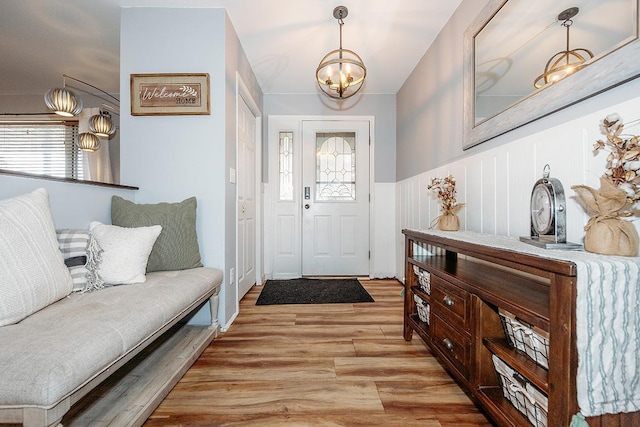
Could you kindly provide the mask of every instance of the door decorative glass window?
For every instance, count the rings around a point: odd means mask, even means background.
[[[356,168],[355,132],[335,132],[333,133],[316,133],[316,186],[315,197],[316,201],[356,201]]]
[[[279,200],[284,201],[293,201],[293,132],[279,132]]]

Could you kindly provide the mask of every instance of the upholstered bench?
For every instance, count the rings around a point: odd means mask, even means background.
[[[164,224],[166,243],[183,257],[188,251],[176,247],[176,234],[184,235],[185,226],[175,226],[176,233],[171,232],[176,214],[167,215],[167,211],[189,212],[189,227],[195,237],[195,199],[176,204],[162,204],[162,218],[153,218],[153,211],[142,218],[159,225],[126,228],[101,224],[92,225],[92,231],[76,233],[87,236],[83,250],[89,260],[83,267],[94,272],[83,274],[76,282],[74,268],[65,263],[68,254],[55,231],[46,192],[41,189],[0,203],[0,423],[21,423],[27,426],[57,426],[68,412],[79,412],[71,407],[92,391],[88,414],[74,414],[77,420],[64,425],[86,425],[94,423],[97,416],[106,424],[141,425],[219,331],[217,320],[218,296],[223,277],[221,270],[201,266],[196,242],[194,252],[187,262],[200,266],[144,273],[152,248],[166,255],[168,250],[155,243]],[[158,381],[147,381],[136,371],[129,384],[144,383],[146,389],[126,402],[119,401],[121,392],[95,394],[97,386],[117,372],[135,371],[131,363],[143,365],[147,376]],[[211,309],[211,325],[185,324],[191,314],[208,302]],[[101,407],[93,401],[102,397],[110,403],[101,406],[115,408],[116,415],[94,414],[94,408]],[[157,206],[134,205],[133,209],[157,210]],[[147,348],[141,360],[130,360]],[[108,416],[121,417],[112,423],[104,420]],[[148,360],[161,360],[156,367]],[[124,371],[117,371],[130,361]],[[167,348],[168,342],[178,349]],[[149,346],[158,340],[158,346]]]

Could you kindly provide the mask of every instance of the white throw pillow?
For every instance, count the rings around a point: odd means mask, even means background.
[[[111,285],[141,283],[146,280],[145,272],[148,259],[154,244],[162,229],[159,225],[145,227],[129,228],[103,224],[99,222],[92,222],[89,228],[101,250],[100,259],[97,266],[97,274],[105,285]]]
[[[66,296],[72,291],[73,283],[58,245],[53,219],[51,213],[47,191],[42,188],[27,194],[0,201],[0,326],[14,324],[31,314]]]

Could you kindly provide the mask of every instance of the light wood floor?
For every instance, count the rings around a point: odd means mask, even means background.
[[[254,287],[240,303],[240,313],[230,329],[211,344],[148,420],[145,427],[189,425],[210,426],[295,426],[407,426],[440,427],[492,426],[445,371],[415,334],[412,342],[405,342],[402,337],[402,314],[403,308],[402,285],[394,280],[369,280],[361,282],[377,302],[353,304],[255,306],[261,287]]]

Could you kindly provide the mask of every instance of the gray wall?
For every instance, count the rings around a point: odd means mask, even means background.
[[[366,115],[375,117],[375,145],[374,182],[380,183],[396,181],[396,95],[359,94],[340,102],[320,94],[297,95],[277,94],[265,94],[264,99],[264,117],[271,115]],[[267,156],[263,154],[263,181],[268,183],[268,171]],[[268,153],[268,141],[265,136],[263,143],[263,153]],[[264,135],[268,135],[267,120],[264,120]],[[366,91],[366,87],[361,90]]]
[[[133,199],[137,191],[133,190],[79,183],[62,182],[36,178],[0,174],[0,200],[6,199],[30,192],[38,188],[44,188],[48,191],[54,222],[56,228],[65,228],[88,229],[89,223],[96,220],[110,225],[111,199],[114,194],[124,198]]]
[[[210,73],[211,114],[192,116],[131,116],[128,109],[121,111],[121,173],[123,182],[131,182],[140,187],[135,201],[143,203],[176,202],[195,195],[198,201],[197,228],[202,260],[205,265],[223,270],[226,276],[221,291],[219,322],[226,325],[234,314],[237,299],[235,285],[229,282],[229,269],[235,265],[235,185],[228,183],[229,167],[235,167],[235,89],[236,71],[240,73],[259,103],[261,93],[224,9],[199,8],[133,8],[122,9],[121,32],[121,59],[120,82],[122,97],[128,105],[131,73]]]
[[[462,155],[463,119],[463,37],[465,30],[489,0],[463,0],[459,6],[397,94],[397,180],[402,180],[446,163]]]
[[[488,1],[484,0],[463,0],[458,8],[397,94],[397,180],[400,181],[468,156],[505,144],[516,143],[521,138],[532,135],[610,106],[614,109],[617,104],[638,97],[640,83],[637,79],[526,125],[465,151],[462,150],[463,120],[463,37],[465,31]],[[630,116],[627,120],[636,119]]]

